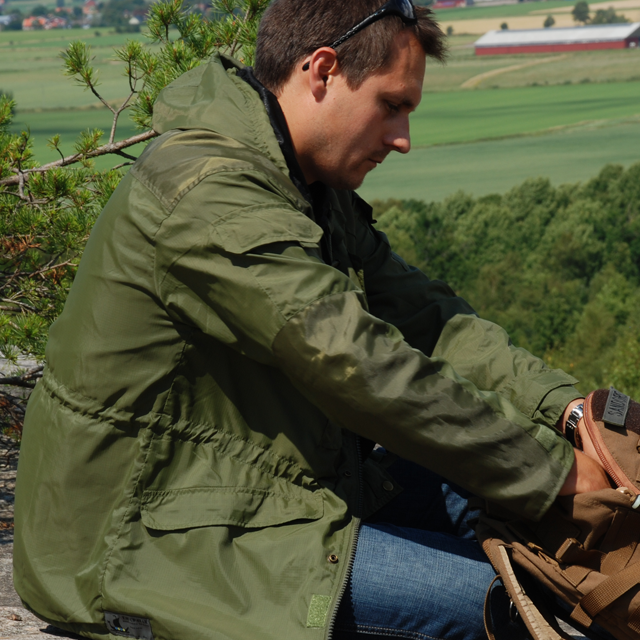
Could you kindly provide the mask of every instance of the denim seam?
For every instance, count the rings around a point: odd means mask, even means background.
[[[350,626],[337,624],[336,627],[345,631],[367,634],[372,634],[385,635],[389,637],[406,638],[412,640],[444,640],[442,639],[419,632],[402,630],[386,627],[382,627],[371,625],[358,625]]]

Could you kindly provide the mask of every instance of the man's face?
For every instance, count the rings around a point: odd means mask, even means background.
[[[348,87],[344,75],[340,74],[330,77],[326,101],[314,126],[316,132],[310,149],[301,163],[310,182],[319,180],[334,188],[355,189],[361,185],[367,173],[381,163],[391,151],[406,153],[410,150],[409,115],[418,105],[421,99],[425,67],[425,53],[415,36],[408,30],[402,30],[396,38],[391,63],[377,73],[369,76],[355,91]]]

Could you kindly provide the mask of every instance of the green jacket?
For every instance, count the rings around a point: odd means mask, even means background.
[[[321,231],[312,208],[294,185],[260,95],[237,75],[238,63],[216,55],[211,62],[181,76],[160,95],[153,126],[163,135],[153,142],[123,179],[93,229],[64,311],[51,329],[46,370],[29,403],[18,472],[15,530],[15,587],[26,605],[45,621],[92,638],[118,637],[116,627],[159,640],[321,640],[327,637],[352,562],[359,522],[399,492],[368,453],[363,439],[373,441],[523,515],[539,518],[553,501],[573,461],[572,449],[553,427],[567,403],[579,396],[572,378],[511,345],[503,329],[480,319],[449,287],[404,264],[370,223],[370,208],[352,192],[326,191],[326,229],[331,238],[331,265],[322,260]]]

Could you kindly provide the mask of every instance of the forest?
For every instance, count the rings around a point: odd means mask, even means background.
[[[374,217],[378,219],[377,227],[388,235],[392,246],[401,256],[433,278],[447,281],[482,316],[507,328],[513,343],[543,358],[551,367],[564,369],[579,379],[582,392],[611,385],[631,395],[640,396],[640,162],[625,170],[621,165],[606,165],[596,177],[584,183],[554,187],[547,178],[530,179],[506,193],[474,198],[460,191],[441,202],[427,203],[415,200],[374,202]]]

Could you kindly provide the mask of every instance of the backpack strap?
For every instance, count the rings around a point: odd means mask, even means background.
[[[575,620],[585,627],[589,627],[592,621],[597,615],[629,590],[640,583],[640,563],[635,563],[627,567],[618,573],[608,578],[582,598],[571,614],[571,618]]]
[[[500,576],[496,575],[490,584],[487,590],[484,603],[484,609],[483,614],[485,630],[487,635],[488,640],[496,640],[493,626],[493,622],[492,617],[490,611],[491,592],[492,588],[496,581],[500,580]]]
[[[483,547],[499,575],[511,600],[516,607],[524,622],[529,632],[535,640],[573,640],[573,638],[564,632],[551,612],[540,609],[524,591],[516,575],[506,546],[495,540],[483,542]],[[489,610],[489,594],[493,581],[486,596],[484,613],[485,629],[489,640],[496,640]]]

